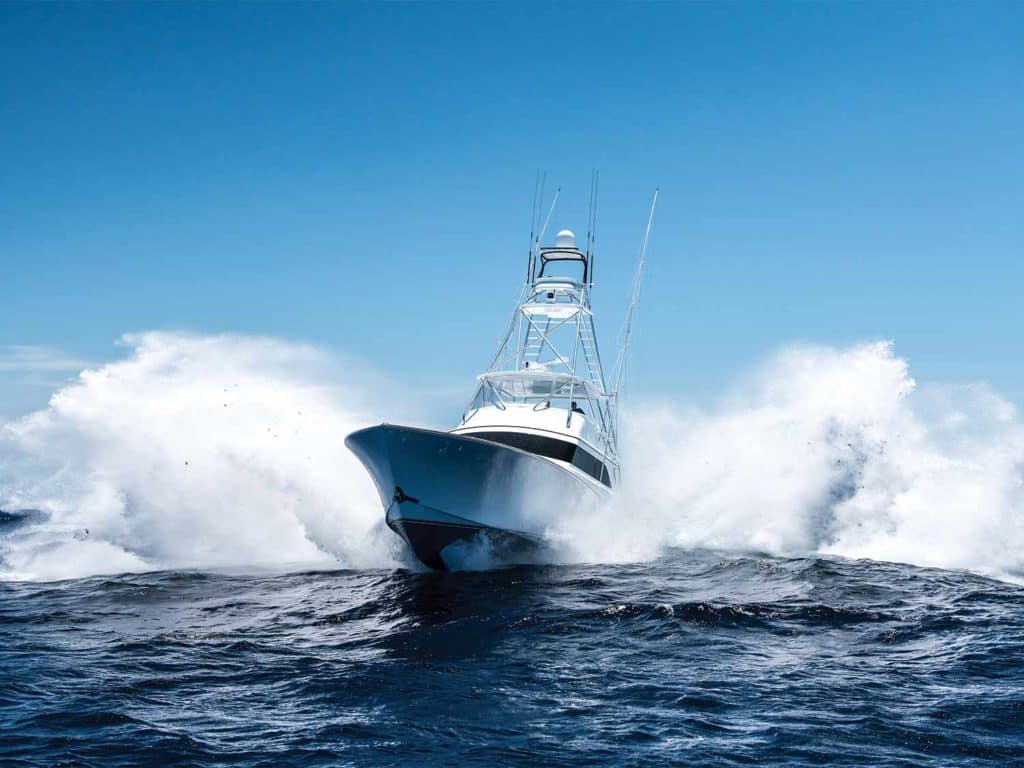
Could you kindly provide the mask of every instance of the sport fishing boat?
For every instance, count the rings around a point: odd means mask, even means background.
[[[406,541],[417,558],[428,567],[447,570],[459,556],[460,548],[481,544],[506,562],[529,556],[543,541],[547,528],[568,510],[580,510],[607,497],[620,480],[616,403],[657,193],[645,233],[620,350],[614,388],[606,381],[596,337],[590,295],[593,285],[593,236],[588,233],[586,249],[579,249],[573,231],[560,230],[552,247],[539,247],[543,234],[531,240],[526,280],[506,335],[486,371],[478,376],[477,388],[455,429],[443,431],[385,423],[351,433],[345,441],[371,474],[385,509],[387,525]],[[595,205],[591,194],[591,233]]]

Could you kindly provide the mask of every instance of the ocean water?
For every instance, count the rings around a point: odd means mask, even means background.
[[[1024,758],[1024,588],[967,573],[826,557],[786,558],[672,550],[652,561],[636,564],[523,566],[478,572],[428,573],[394,570],[337,570],[259,576],[177,571],[0,585],[0,766],[586,765],[1020,765]]]
[[[459,573],[431,573],[415,568],[390,530],[369,476],[343,445],[349,431],[383,421],[445,427],[429,414],[396,410],[430,398],[352,362],[301,344],[263,338],[147,333],[125,337],[121,359],[84,371],[55,392],[45,408],[0,425],[0,518],[0,766],[561,765],[1024,765],[1024,424],[1013,405],[981,383],[917,382],[889,342],[783,349],[746,373],[714,404],[694,405],[681,396],[635,403],[623,419],[624,482],[608,507],[562,510],[545,523],[543,563],[513,567],[470,556]]]

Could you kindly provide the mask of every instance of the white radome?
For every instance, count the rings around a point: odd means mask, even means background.
[[[567,229],[563,229],[557,233],[555,240],[555,248],[561,248],[576,249],[576,240],[574,232]]]

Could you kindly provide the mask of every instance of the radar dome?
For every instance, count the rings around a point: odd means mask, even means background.
[[[575,249],[576,247],[575,233],[567,229],[563,229],[557,233],[555,240],[555,247],[560,248]]]

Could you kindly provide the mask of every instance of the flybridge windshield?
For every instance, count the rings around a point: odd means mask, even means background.
[[[540,271],[538,275],[538,280],[558,278],[564,278],[577,283],[587,283],[587,262],[577,252],[548,252],[542,252],[541,258],[542,262]]]
[[[480,378],[481,384],[470,406],[473,410],[490,405],[501,407],[512,404],[537,404],[551,400],[596,399],[602,396],[593,385],[582,379],[568,375],[539,371],[533,372],[527,370],[522,372],[484,374]]]

